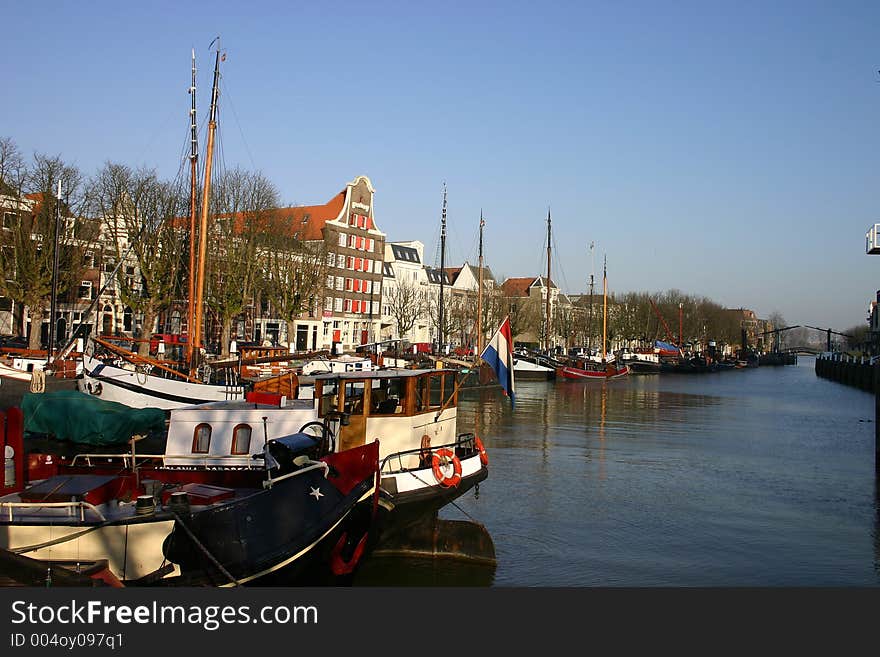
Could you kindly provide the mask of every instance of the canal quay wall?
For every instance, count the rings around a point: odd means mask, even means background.
[[[824,354],[817,356],[815,363],[815,371],[817,376],[877,394],[880,387],[880,375],[878,371],[879,364],[872,363],[872,359],[867,357],[856,357],[839,353],[828,355]]]

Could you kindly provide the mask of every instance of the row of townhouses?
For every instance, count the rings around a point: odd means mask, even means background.
[[[278,208],[275,213],[285,218],[299,240],[320,246],[327,257],[321,294],[315,294],[307,310],[291,323],[278,319],[271,304],[259,299],[236,320],[232,338],[262,343],[285,344],[298,351],[321,350],[349,351],[373,342],[403,340],[416,344],[441,342],[438,327],[441,293],[444,297],[443,342],[456,347],[475,347],[479,335],[521,304],[531,301],[535,307],[546,308],[549,288],[551,317],[572,306],[570,300],[542,276],[510,279],[499,284],[488,267],[469,264],[441,270],[425,263],[422,241],[388,241],[374,214],[374,188],[368,177],[359,175],[324,205]],[[103,224],[98,246],[82,254],[85,266],[80,280],[56,303],[56,340],[64,343],[78,323],[84,323],[89,333],[142,338],[150,333],[185,334],[188,330],[184,299],[159,315],[151,327],[142,327],[142,318],[123,302],[117,288],[121,276],[130,289],[141,279],[137,260],[130,255],[120,264],[114,254],[127,252],[127,239]],[[27,306],[0,296],[0,334],[30,333],[33,313]],[[32,212],[38,199],[16,197],[7,190],[0,198],[4,230],[10,231],[23,213]],[[540,321],[522,325],[518,341],[547,344]],[[550,328],[550,345],[565,345],[569,338],[565,330]],[[216,349],[217,327],[206,332],[206,342]],[[40,321],[43,343],[47,339],[49,320],[47,315]],[[484,317],[483,327],[476,327],[477,311]],[[478,298],[477,291],[482,280],[484,293]]]

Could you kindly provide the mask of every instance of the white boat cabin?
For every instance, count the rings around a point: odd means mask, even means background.
[[[320,424],[326,423],[334,433],[335,452],[379,440],[380,460],[391,454],[410,452],[399,457],[403,467],[417,467],[420,451],[454,443],[457,436],[457,404],[456,371],[443,369],[429,370],[390,369],[315,375],[310,386],[301,386],[296,400],[266,393],[249,393],[247,401],[213,402],[171,409],[163,465],[175,467],[263,468],[262,456],[268,441],[299,433],[310,423],[306,433],[320,435]]]

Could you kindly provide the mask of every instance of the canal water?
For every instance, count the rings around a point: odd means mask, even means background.
[[[797,365],[747,369],[705,374],[636,375],[609,382],[518,382],[515,408],[498,388],[463,392],[459,408],[459,431],[476,430],[489,454],[490,475],[480,486],[440,512],[459,534],[470,528],[480,553],[472,560],[456,558],[409,559],[376,556],[365,562],[353,585],[437,585],[513,587],[620,587],[879,586],[880,578],[880,518],[874,468],[874,395],[816,377],[813,358],[800,357]],[[495,562],[485,561],[487,540],[494,552]],[[463,534],[456,545],[471,545]]]

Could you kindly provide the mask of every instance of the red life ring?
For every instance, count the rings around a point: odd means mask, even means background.
[[[480,455],[480,460],[483,466],[487,466],[489,461],[488,456],[482,441],[479,436],[475,436],[474,441],[475,448],[479,451]]]
[[[348,532],[343,532],[331,552],[330,559],[331,572],[335,575],[347,575],[352,573],[363,555],[368,536],[367,531],[361,537],[348,560],[343,556],[343,549],[348,541]]]
[[[460,483],[462,470],[460,461],[456,455],[450,450],[446,448],[442,448],[433,453],[432,460],[432,465],[433,473],[437,481],[444,487],[455,487]],[[441,468],[449,463],[450,457],[453,468],[453,474],[447,477],[443,472]]]

